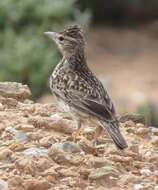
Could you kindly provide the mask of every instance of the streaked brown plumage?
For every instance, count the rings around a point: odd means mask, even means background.
[[[106,130],[111,137],[116,146],[120,149],[123,149],[127,147],[127,144],[119,130],[119,123],[117,119],[115,109],[113,104],[108,94],[104,88],[102,84],[90,70],[87,64],[85,54],[85,42],[81,28],[77,25],[72,25],[74,26],[70,26],[62,32],[59,33],[51,32],[44,33],[54,40],[58,46],[63,56],[63,57],[59,64],[57,65],[50,78],[50,87],[53,94],[57,97],[58,101],[64,105],[65,110],[71,113],[77,123],[78,128],[80,128],[82,119],[83,117],[90,116],[97,119],[105,130]]]

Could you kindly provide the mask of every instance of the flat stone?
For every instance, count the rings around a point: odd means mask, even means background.
[[[48,149],[42,148],[30,147],[32,148],[29,148],[23,151],[22,153],[28,156],[48,156]]]
[[[8,183],[6,181],[2,180],[0,180],[0,190],[7,190],[8,188]]]
[[[67,141],[68,142],[61,143],[57,143],[52,145],[52,147],[58,148],[61,149],[66,152],[70,153],[74,153],[83,152],[83,151],[79,145],[73,142]]]
[[[19,101],[22,100],[22,101],[29,98],[31,95],[30,89],[29,89],[27,85],[22,85],[21,83],[11,82],[0,82],[0,92],[1,96],[8,98],[13,98],[19,100]]]
[[[119,175],[119,173],[114,167],[110,166],[104,166],[106,167],[99,168],[92,170],[89,176],[89,179],[95,180],[103,178],[109,178],[110,176],[115,177],[117,178]]]

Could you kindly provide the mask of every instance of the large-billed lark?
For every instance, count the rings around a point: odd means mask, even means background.
[[[103,129],[105,129],[115,144],[119,149],[123,149],[127,147],[127,144],[121,133],[119,129],[119,122],[117,119],[115,109],[113,104],[107,92],[104,88],[102,84],[90,70],[87,64],[85,53],[85,42],[82,30],[79,25],[72,25],[67,28],[63,31],[58,33],[54,32],[45,32],[45,34],[53,40],[54,40],[60,50],[63,57],[59,63],[54,70],[50,78],[50,87],[52,92],[56,97],[59,104],[63,107],[66,112],[70,112],[72,116],[75,120],[79,132],[83,118],[88,117],[93,117],[99,122]]]

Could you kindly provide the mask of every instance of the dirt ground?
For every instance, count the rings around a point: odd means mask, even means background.
[[[140,123],[135,123],[131,121],[127,121],[121,125],[121,130],[128,143],[128,148],[123,151],[117,150],[109,137],[104,133],[100,136],[96,147],[92,146],[92,142],[95,129],[89,124],[83,124],[81,132],[77,139],[77,142],[73,142],[72,134],[75,130],[74,123],[68,115],[60,112],[56,108],[53,103],[42,104],[34,102],[28,99],[30,96],[30,92],[27,86],[15,83],[0,83],[0,172],[0,190],[89,190],[158,190],[158,129],[151,127],[147,127]]]

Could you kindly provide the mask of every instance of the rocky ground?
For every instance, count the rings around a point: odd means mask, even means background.
[[[75,129],[73,122],[69,116],[58,111],[53,104],[45,104],[35,103],[29,100],[31,94],[27,86],[15,83],[0,83],[0,190],[84,190],[104,190],[108,189],[115,190],[158,190],[158,129],[151,127],[147,127],[140,123],[135,123],[132,121],[127,121],[121,125],[121,129],[129,144],[129,148],[122,152],[117,149],[108,137],[104,133],[100,138],[96,148],[93,147],[91,141],[93,137],[94,131],[90,124],[84,124],[80,135],[75,144],[72,139],[72,134]]]

